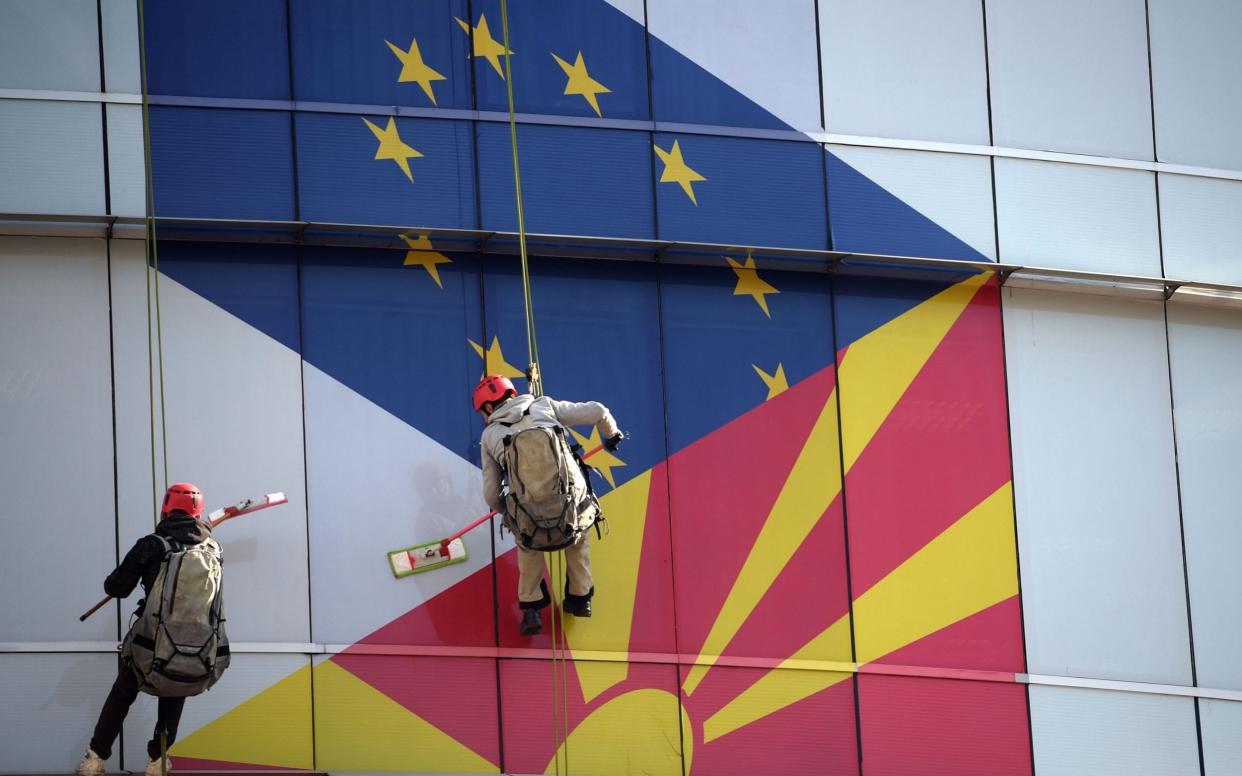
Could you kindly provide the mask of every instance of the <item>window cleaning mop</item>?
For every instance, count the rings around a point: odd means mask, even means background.
[[[206,522],[213,528],[230,519],[282,504],[286,504],[288,500],[283,492],[276,492],[260,497],[249,499],[244,499],[238,503],[217,509],[207,515]],[[111,596],[106,596],[84,614],[80,616],[79,621],[84,621],[111,600]]]
[[[499,514],[495,512],[490,512],[473,521],[462,529],[446,538],[392,551],[387,554],[389,564],[394,577],[399,579],[415,574],[463,562],[468,558],[464,538],[465,534]],[[580,456],[580,460],[584,461],[606,448],[600,445]]]

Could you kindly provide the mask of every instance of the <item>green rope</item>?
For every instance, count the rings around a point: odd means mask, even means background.
[[[138,5],[141,62],[140,73],[142,93],[142,115],[143,125],[146,229],[144,239],[144,266],[146,282],[148,365],[153,521],[158,524],[159,496],[159,483],[156,466],[155,399],[155,380],[158,366],[160,435],[164,486],[168,480],[168,450],[166,428],[166,410],[162,344],[162,321],[160,310],[158,243],[154,213],[155,204],[151,148],[150,109],[145,36],[145,1],[139,0]],[[155,323],[153,332],[151,319],[152,299],[152,274],[154,274],[154,295]],[[153,257],[154,270],[147,264],[146,253]]]
[[[542,395],[542,381],[538,366],[539,362],[526,240],[526,234],[520,172],[511,63],[511,53],[508,22],[507,0],[501,0],[504,63],[512,157],[515,183],[515,196],[518,225],[519,246],[525,315],[526,336],[531,368],[529,376],[531,393],[537,397]]]

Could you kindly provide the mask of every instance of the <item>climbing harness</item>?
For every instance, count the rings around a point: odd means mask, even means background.
[[[519,248],[529,363],[526,375],[528,379],[531,393],[537,398],[543,396],[528,258],[514,102],[507,0],[501,0],[504,63],[518,228]],[[569,775],[568,668],[567,639],[561,609],[553,601],[550,617],[550,634],[552,645],[552,721],[554,752],[554,772],[559,776],[562,772]],[[567,590],[564,550],[550,553],[549,567],[553,590]]]

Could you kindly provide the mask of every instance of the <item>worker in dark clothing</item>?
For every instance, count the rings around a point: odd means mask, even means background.
[[[203,495],[197,487],[188,483],[176,483],[167,490],[156,531],[139,539],[129,551],[121,563],[104,581],[104,591],[111,597],[126,598],[140,582],[145,596],[139,603],[135,617],[140,617],[165,556],[165,547],[157,535],[185,548],[211,539],[211,527],[201,518],[203,511]],[[120,733],[124,719],[140,690],[140,680],[130,665],[122,660],[114,683],[102,709],[85,757],[75,770],[76,776],[102,776],[105,772],[105,761],[111,756],[113,744]],[[161,775],[166,749],[174,743],[185,701],[185,697],[160,697],[158,701],[158,714],[154,734],[147,747],[148,757],[146,776]]]

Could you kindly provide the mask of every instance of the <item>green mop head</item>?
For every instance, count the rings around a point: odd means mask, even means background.
[[[447,544],[447,556],[441,552],[441,541],[436,541],[389,552],[387,558],[395,578],[400,578],[465,561],[467,556],[464,540],[459,537]]]

